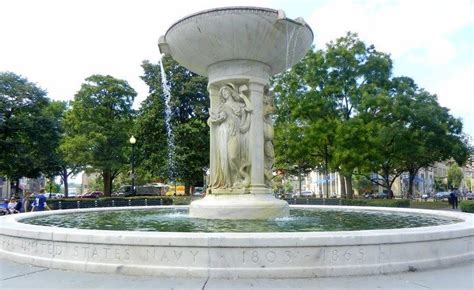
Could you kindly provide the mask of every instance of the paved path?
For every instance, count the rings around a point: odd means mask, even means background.
[[[355,289],[368,290],[399,290],[403,289],[424,290],[434,289],[457,290],[474,290],[474,261],[446,268],[428,271],[412,272],[387,275],[310,279],[249,279],[242,280],[202,279],[164,278],[128,276],[111,274],[96,274],[57,270],[15,263],[4,259],[0,259],[0,289],[4,290],[13,289],[65,289],[69,290],[76,289],[132,289],[136,290],[147,289],[183,289],[187,290],[200,289],[226,290],[243,289],[337,289],[351,290]]]

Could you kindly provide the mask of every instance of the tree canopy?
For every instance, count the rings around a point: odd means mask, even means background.
[[[34,178],[44,174],[54,171],[55,166],[53,153],[59,141],[60,134],[53,111],[54,106],[46,96],[46,91],[40,88],[35,84],[30,82],[25,78],[10,72],[0,73],[0,174],[8,176],[12,180],[17,180],[22,177]]]
[[[140,155],[147,158],[141,158],[139,165],[143,172],[148,172],[152,178],[170,182],[175,181],[181,182],[188,186],[202,185],[203,179],[209,160],[209,129],[206,123],[208,116],[209,99],[207,89],[207,79],[190,72],[166,55],[162,60],[171,94],[170,103],[171,112],[170,117],[170,126],[173,134],[174,150],[173,161],[175,167],[171,169],[171,161],[168,155],[169,140],[167,134],[165,115],[165,95],[163,91],[161,80],[161,72],[159,64],[152,64],[147,61],[143,62],[144,74],[142,78],[149,87],[149,95],[143,103],[138,115],[136,123],[136,134],[143,140],[138,147]]]
[[[104,180],[104,194],[110,196],[113,180],[119,173],[127,168],[130,153],[128,141],[131,135],[134,113],[132,105],[137,92],[125,81],[117,79],[111,76],[94,75],[87,78],[76,95],[72,104],[72,109],[66,113],[66,123],[67,133],[61,146],[61,150],[65,153],[65,160],[79,164],[83,164],[95,171],[100,172]]]

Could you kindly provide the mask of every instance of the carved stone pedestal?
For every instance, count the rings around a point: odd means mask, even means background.
[[[203,199],[192,202],[189,211],[191,217],[211,219],[263,219],[285,217],[289,214],[288,202],[274,198],[273,195],[267,194],[249,194],[227,195],[208,195]]]

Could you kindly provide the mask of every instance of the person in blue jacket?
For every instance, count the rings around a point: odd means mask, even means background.
[[[44,194],[44,190],[41,190],[39,194],[35,194],[35,199],[32,204],[32,207],[31,211],[43,211],[46,209],[50,210],[46,202],[46,198]]]

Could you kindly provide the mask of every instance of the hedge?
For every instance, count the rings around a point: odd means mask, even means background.
[[[474,213],[474,200],[467,200],[465,201],[461,201],[460,206],[460,208],[462,212]]]
[[[173,199],[168,197],[154,196],[141,197],[105,197],[96,199],[90,198],[77,198],[57,199],[53,199],[47,200],[48,206],[52,209],[66,209],[79,208],[102,207],[108,207],[131,206],[173,205]]]
[[[403,200],[397,199],[346,199],[342,199],[341,201],[341,205],[362,206],[367,206],[388,207],[397,207],[406,208],[410,207],[410,202],[409,200],[401,199]]]

